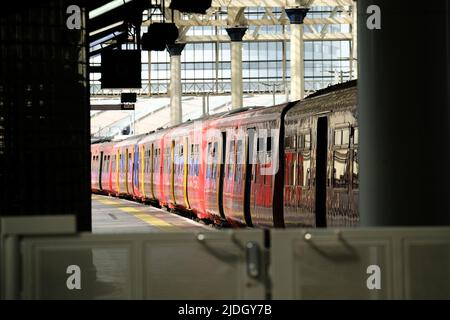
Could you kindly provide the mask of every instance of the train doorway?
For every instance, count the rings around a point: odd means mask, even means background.
[[[253,168],[252,166],[254,157],[253,153],[254,149],[255,136],[256,128],[248,128],[247,131],[246,152],[245,179],[244,202],[244,215],[247,226],[253,227],[251,216],[251,204],[250,206],[251,198],[251,188],[252,172]]]
[[[100,153],[100,157],[99,174],[99,190],[103,190],[102,185],[103,166],[103,161],[104,153],[102,150]]]
[[[318,117],[317,132],[316,161],[316,165],[315,206],[316,227],[326,227],[326,200],[327,196],[326,191],[327,161],[328,139],[328,119],[325,115],[324,117]]]
[[[218,200],[219,208],[219,212],[222,218],[224,219],[226,218],[224,213],[223,204],[224,179],[225,170],[226,156],[226,145],[227,143],[226,132],[222,132],[221,135],[222,140],[221,149],[221,158],[218,160],[220,161],[219,166],[220,166],[219,173],[220,174],[219,179]]]

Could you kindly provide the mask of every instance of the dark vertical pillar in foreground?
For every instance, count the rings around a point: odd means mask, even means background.
[[[5,216],[32,215],[77,215],[78,230],[91,230],[89,155],[89,96],[87,67],[85,17],[82,11],[81,30],[69,30],[65,23],[69,16],[66,12],[68,6],[78,1],[51,0],[20,3],[2,8],[0,15],[0,215]]]
[[[449,1],[429,1],[420,6],[413,6],[404,1],[380,0],[358,0],[359,107],[361,138],[360,148],[361,160],[360,212],[362,226],[441,225],[450,225],[450,123],[449,100]],[[378,5],[381,10],[381,30],[369,30],[366,23],[370,14],[365,13],[370,5]]]

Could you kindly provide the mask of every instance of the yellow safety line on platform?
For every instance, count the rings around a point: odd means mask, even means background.
[[[170,229],[175,231],[180,229],[174,225],[168,223],[163,220],[150,215],[139,210],[135,208],[129,207],[121,207],[117,208],[119,209],[126,212],[147,223],[160,229],[165,230]]]
[[[119,205],[120,203],[115,201],[104,199],[100,199],[96,200],[103,204],[108,205]]]
[[[166,231],[170,230],[171,231],[180,231],[181,229],[177,226],[173,224],[168,223],[161,219],[144,212],[133,207],[127,207],[122,205],[124,204],[119,201],[112,200],[99,197],[93,197],[92,198],[97,201],[103,204],[113,206],[120,210],[130,214],[144,222],[159,229]]]

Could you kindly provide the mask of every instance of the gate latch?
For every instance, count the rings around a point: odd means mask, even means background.
[[[261,262],[260,255],[260,250],[258,244],[254,242],[248,242],[246,245],[246,256],[247,270],[247,274],[252,278],[258,278],[260,275]]]

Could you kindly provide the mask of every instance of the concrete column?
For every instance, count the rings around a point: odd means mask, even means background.
[[[243,95],[242,72],[242,39],[245,34],[247,27],[236,27],[232,28],[227,28],[226,30],[231,40],[231,63],[232,101],[232,109],[235,109],[243,107]]]
[[[179,125],[182,121],[182,95],[181,72],[181,54],[186,44],[177,43],[175,44],[167,45],[167,49],[170,55],[170,82],[169,91],[171,107],[170,108],[170,122],[171,126]]]
[[[360,140],[360,208],[361,226],[397,226],[450,225],[450,102],[449,91],[450,31],[450,9],[448,1],[437,1],[421,7],[416,16],[411,16],[403,1],[381,0],[358,0],[358,97]]]
[[[293,101],[303,99],[305,91],[304,68],[304,45],[303,36],[304,32],[303,27],[304,27],[303,23],[309,9],[307,8],[293,8],[285,10],[290,20],[290,28],[291,34],[290,38],[291,74],[291,91],[290,100]]]

